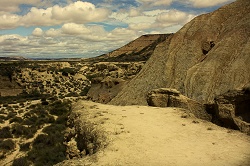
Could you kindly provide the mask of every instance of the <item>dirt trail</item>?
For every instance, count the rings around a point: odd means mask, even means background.
[[[85,158],[66,161],[62,165],[93,165],[97,166],[101,165],[108,166],[122,165],[131,166],[143,166],[147,165],[152,166],[162,166],[166,165],[177,166],[227,166],[250,166],[250,137],[237,131],[234,131],[219,127],[211,123],[197,119],[176,108],[159,108],[143,106],[118,106],[104,105],[80,100],[74,110],[78,112],[82,112],[83,116],[94,122],[100,123],[108,133],[111,141],[108,147],[94,155]]]

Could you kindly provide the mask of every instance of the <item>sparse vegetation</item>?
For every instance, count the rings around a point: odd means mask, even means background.
[[[1,149],[5,152],[7,152],[13,150],[15,148],[15,144],[13,140],[9,139],[1,141],[0,142],[0,149]]]
[[[12,136],[10,127],[6,126],[8,127],[2,127],[4,128],[0,129],[0,138],[10,138],[14,137]]]
[[[21,157],[16,159],[13,161],[13,162],[12,166],[30,166],[31,164],[31,162],[27,160],[27,157]]]
[[[7,125],[4,127],[0,128],[0,141],[1,143],[7,139],[12,140],[22,152],[26,153],[26,156],[14,160],[12,165],[52,165],[65,159],[66,157],[66,147],[63,143],[64,139],[64,134],[69,115],[71,111],[71,101],[65,99],[67,97],[72,100],[71,96],[75,99],[81,96],[86,96],[91,86],[90,86],[92,78],[109,76],[116,78],[120,76],[117,73],[119,68],[114,65],[109,70],[108,68],[104,71],[95,68],[94,63],[90,63],[86,69],[80,70],[83,66],[81,63],[70,63],[66,62],[63,64],[56,63],[52,65],[50,61],[46,62],[27,62],[22,63],[8,63],[3,66],[8,68],[4,74],[6,79],[15,83],[15,86],[23,88],[23,92],[15,96],[0,96],[0,121],[1,125]],[[106,137],[96,128],[95,124],[88,123],[80,129],[77,139],[80,141],[86,141],[83,143],[81,142],[77,145],[81,151],[87,154],[94,154],[100,147],[104,146]],[[128,66],[126,63],[125,66],[120,66],[123,70],[128,70]],[[35,141],[26,143],[23,141],[31,138]],[[2,153],[1,148],[0,151],[1,158],[8,154]],[[42,133],[37,136],[37,132],[41,132]],[[114,74],[110,74],[111,70]],[[12,71],[8,69],[15,69]]]

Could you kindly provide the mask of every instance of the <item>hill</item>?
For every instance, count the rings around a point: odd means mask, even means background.
[[[250,45],[249,41],[250,33],[250,1],[246,0],[239,0],[228,5],[224,6],[213,12],[199,16],[188,23],[174,35],[158,45],[140,73],[132,80],[127,85],[110,103],[118,105],[130,105],[132,104],[147,105],[146,98],[146,94],[152,89],[168,87],[176,89],[186,96],[201,102],[206,103],[213,102],[215,96],[222,94],[230,90],[240,88],[250,82],[250,65],[249,67],[250,59]]]
[[[148,60],[151,55],[158,44],[164,41],[169,37],[173,35],[171,34],[151,34],[147,35],[143,35],[136,39],[123,46],[122,47],[108,53],[91,59],[97,61],[110,61],[123,62],[144,61]]]

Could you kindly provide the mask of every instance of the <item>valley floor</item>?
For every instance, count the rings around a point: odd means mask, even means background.
[[[108,133],[109,141],[108,146],[95,154],[84,158],[67,160],[57,165],[78,165],[113,166],[117,165],[122,166],[162,166],[166,165],[177,166],[239,166],[250,166],[250,137],[238,131],[231,130],[217,126],[209,122],[194,118],[193,116],[186,113],[182,110],[177,108],[161,108],[142,106],[118,106],[106,105],[85,101],[80,101],[74,106],[74,111],[80,113],[82,117],[86,118],[102,127]]]

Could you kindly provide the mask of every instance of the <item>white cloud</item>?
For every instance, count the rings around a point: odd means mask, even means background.
[[[0,11],[11,12],[16,12],[20,10],[19,7],[19,5],[24,4],[30,4],[28,5],[39,4],[40,2],[40,0],[1,0],[0,3]]]
[[[45,36],[51,37],[55,37],[60,35],[61,31],[59,30],[53,29],[55,28],[51,28],[45,32]]]
[[[32,33],[33,37],[34,36],[40,37],[43,36],[43,30],[40,28],[35,28],[33,32]]]
[[[19,21],[20,17],[18,15],[12,14],[2,14],[4,15],[0,15],[0,29],[11,29],[17,27],[17,25]]]
[[[170,26],[177,25],[179,25],[177,24],[182,25],[188,22],[193,18],[195,17],[195,15],[186,13],[181,11],[175,10],[168,10],[170,11],[159,14],[156,18],[156,23],[158,23],[158,25],[163,26]]]
[[[87,2],[78,1],[76,2],[68,5],[64,7],[61,7],[57,5],[45,9],[34,7],[31,8],[29,12],[25,15],[24,16],[20,16],[12,14],[4,14],[0,15],[0,29],[5,29],[14,28],[20,26],[49,26],[58,25],[66,23],[76,23],[81,24],[91,22],[98,22],[107,19],[109,12],[108,10],[100,8],[96,8],[94,4]],[[36,1],[34,0],[33,3],[37,2],[38,0]],[[18,0],[19,4],[20,2],[22,0]]]
[[[47,26],[60,24],[60,21],[51,19],[52,13],[51,15],[52,9],[52,8],[43,9],[39,9],[35,7],[32,7],[30,11],[30,12],[23,16],[20,20],[20,25],[25,26]]]
[[[129,28],[135,30],[143,30],[153,28],[153,24],[151,23],[136,23],[138,24],[131,23],[133,24],[129,24]]]
[[[91,31],[83,25],[81,25],[73,23],[68,23],[63,25],[61,31],[62,29],[62,33],[70,35],[76,35],[90,33]]]
[[[145,6],[169,6],[172,2],[172,0],[137,0],[137,2],[138,2]]]
[[[63,7],[57,6],[57,5],[52,8],[52,19],[59,20],[60,20],[63,22],[69,22],[80,23],[93,22],[102,21],[106,19],[108,17],[109,11],[105,9],[100,8],[96,8],[92,3],[86,2],[78,1],[74,3],[62,8]]]
[[[141,11],[138,9],[134,8],[130,8],[129,11],[128,17],[129,15],[129,17],[133,17],[140,16],[141,15]]]
[[[47,57],[61,57],[80,56],[82,57],[97,56],[120,47],[132,40],[140,36],[136,31],[130,29],[124,28],[117,28],[109,32],[105,30],[101,25],[95,25],[87,26],[70,23],[65,23],[61,28],[55,29],[52,28],[46,31],[43,31],[39,28],[35,28],[31,36],[25,37],[18,35],[4,35],[0,36],[0,54],[9,55],[17,55],[29,57],[40,57],[38,56]]]
[[[227,3],[229,3],[234,1],[236,0],[189,0],[184,2],[187,3],[197,8],[202,8],[215,6],[220,5]],[[182,2],[182,0],[178,0],[181,2]]]

